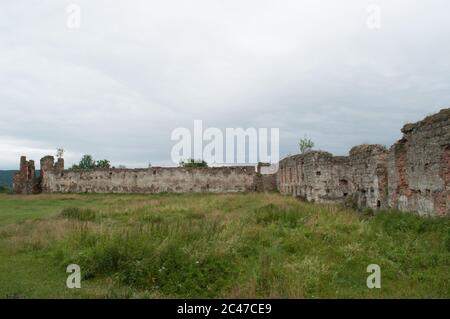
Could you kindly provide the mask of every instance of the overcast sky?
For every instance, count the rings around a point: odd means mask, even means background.
[[[343,156],[356,144],[375,143],[390,145],[401,137],[400,129],[406,122],[413,122],[450,105],[450,2],[446,0],[307,0],[230,0],[100,1],[0,0],[0,169],[16,169],[21,154],[36,160],[60,147],[65,148],[67,167],[85,153],[131,167],[171,164],[170,152],[175,142],[169,138],[176,127],[193,128],[194,119],[203,120],[204,127],[280,128],[280,156],[296,152],[298,139],[308,134],[319,148]],[[81,10],[80,28],[73,28],[73,11],[66,12],[71,3],[77,4]],[[371,3],[380,7],[380,28],[373,28],[374,11]]]

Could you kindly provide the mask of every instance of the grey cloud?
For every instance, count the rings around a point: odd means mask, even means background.
[[[171,132],[176,127],[192,128],[194,119],[203,119],[205,127],[279,127],[281,135],[281,154],[296,152],[297,140],[307,134],[315,140],[317,147],[343,155],[355,144],[366,142],[389,145],[399,138],[401,126],[449,105],[450,97],[450,21],[447,16],[450,6],[446,0],[349,1],[315,0],[293,1],[205,1],[64,1],[49,0],[36,2],[16,0],[0,3],[0,169],[17,167],[18,157],[25,151],[37,159],[60,146],[68,150],[67,161],[72,162],[84,153],[91,153],[97,158],[110,158],[115,165],[145,166],[149,163],[170,164]],[[367,5],[373,2],[379,4],[382,10],[381,30],[369,30],[366,25]],[[81,29],[73,30],[66,28],[66,6],[73,2],[82,8]]]

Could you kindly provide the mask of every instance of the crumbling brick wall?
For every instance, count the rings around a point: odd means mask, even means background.
[[[20,157],[20,169],[15,175],[13,179],[13,191],[18,194],[31,194],[40,192],[39,185],[39,180],[36,176],[35,171],[35,164],[33,160],[27,161],[25,156]]]
[[[46,156],[40,159],[40,184],[42,192],[52,192],[54,188],[53,183],[60,178],[64,176],[64,158],[58,158],[56,164],[53,156]]]
[[[379,209],[384,208],[395,208],[405,211],[417,212],[423,215],[449,215],[450,191],[450,109],[445,109],[434,115],[428,117],[418,123],[405,125],[402,130],[403,138],[392,146],[389,151],[382,145],[360,145],[352,148],[348,157],[335,157],[326,152],[311,152],[301,155],[290,156],[280,161],[280,169],[278,175],[278,188],[281,193],[294,195],[310,201],[321,202],[340,202],[347,201],[350,194],[351,202],[360,209],[367,208]]]
[[[450,168],[450,109],[445,109],[414,124],[407,124],[402,129],[403,137],[390,148],[388,163],[389,206],[405,211],[415,211],[425,215],[437,214],[442,215],[449,215],[450,189],[449,190],[450,177],[449,172]]]

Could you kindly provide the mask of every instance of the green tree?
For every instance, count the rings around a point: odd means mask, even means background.
[[[111,168],[110,161],[106,159],[95,161],[91,155],[85,154],[87,155],[83,155],[82,159],[80,160],[78,164],[74,164],[71,169],[80,169],[87,170],[99,168]]]
[[[79,162],[79,163],[72,166],[72,169],[93,169],[96,167],[96,163],[94,159],[93,159],[91,155],[85,154],[87,155],[83,155],[82,159]]]
[[[97,167],[95,168],[110,168],[111,164],[110,166],[110,161],[106,159],[101,160],[97,161],[95,166]]]
[[[303,154],[309,151],[311,151],[314,146],[314,142],[310,139],[306,137],[301,139],[300,138],[299,144],[300,152]]]
[[[192,158],[191,159],[183,160],[180,162],[180,166],[183,167],[208,167],[208,165],[206,161],[202,160],[196,160]]]

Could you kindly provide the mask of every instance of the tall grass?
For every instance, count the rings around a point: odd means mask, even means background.
[[[61,211],[60,215],[65,218],[78,220],[81,221],[92,221],[96,219],[96,213],[93,209],[89,209],[89,208],[82,209],[75,207],[67,207],[69,208],[65,208]]]
[[[212,297],[259,298],[376,297],[450,297],[449,267],[450,263],[450,218],[422,218],[414,215],[391,211],[363,215],[354,211],[332,205],[314,205],[276,194],[196,194],[176,195],[164,194],[155,196],[103,195],[106,199],[96,208],[63,208],[59,215],[42,220],[0,228],[0,243],[8,247],[21,247],[11,254],[33,254],[48,264],[48,271],[64,274],[66,265],[73,263],[80,265],[84,284],[96,285],[95,296],[102,290],[104,297],[175,297],[187,298]],[[369,290],[366,285],[366,266],[373,263],[379,264],[382,271],[382,289]],[[35,242],[40,229],[51,229],[52,225],[58,228],[57,237],[50,232],[33,248],[26,244],[32,237]],[[99,199],[90,195],[85,200]]]

